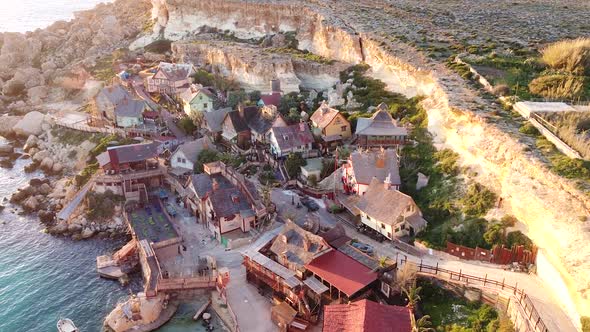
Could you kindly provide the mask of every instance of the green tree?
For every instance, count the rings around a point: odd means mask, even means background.
[[[420,294],[420,292],[422,288],[417,286],[415,280],[411,285],[410,287],[402,287],[402,291],[406,298],[407,302],[406,308],[407,307],[413,312],[417,305],[421,299]]]
[[[308,184],[312,187],[316,187],[318,183],[318,180],[316,175],[314,173],[307,178]]]
[[[186,117],[184,118],[179,120],[178,122],[178,126],[187,134],[192,134],[197,128],[193,122],[194,121],[190,118]]]
[[[466,193],[461,202],[463,206],[462,210],[466,215],[475,217],[485,215],[489,209],[490,209],[494,206],[496,199],[496,194],[492,192],[488,189],[482,185],[476,183],[472,183],[468,188]]]
[[[204,150],[198,155],[197,160],[194,165],[194,172],[197,173],[202,173],[203,171],[203,165],[208,163],[213,162],[220,160],[220,156],[219,155],[216,151],[212,150]]]
[[[301,170],[300,166],[304,166],[308,164],[307,163],[300,153],[290,153],[284,163],[288,175],[291,179],[295,179],[300,174]]]
[[[429,315],[425,315],[419,319],[417,321],[414,314],[411,314],[411,315],[412,332],[427,332],[436,331],[431,327],[432,325]]]
[[[236,91],[232,91],[228,94],[227,103],[227,107],[232,107],[230,108],[235,109],[239,104],[244,102],[244,101],[248,100],[248,96],[246,92],[243,90],[238,90]]]

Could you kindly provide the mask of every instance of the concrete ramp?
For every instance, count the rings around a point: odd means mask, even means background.
[[[69,220],[70,216],[76,209],[82,201],[94,183],[94,179],[92,178],[82,187],[74,197],[56,216],[58,220]]]

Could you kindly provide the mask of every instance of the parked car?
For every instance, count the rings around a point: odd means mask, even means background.
[[[373,247],[367,244],[362,243],[358,242],[353,242],[351,245],[355,248],[366,254],[371,256],[374,254],[374,250]]]
[[[170,204],[166,204],[166,210],[170,216],[175,217],[177,215],[177,211],[176,211],[175,207]]]
[[[319,206],[314,200],[308,197],[305,197],[300,200],[301,204],[302,204],[307,207],[308,211],[312,211],[311,212],[319,210],[320,207]]]

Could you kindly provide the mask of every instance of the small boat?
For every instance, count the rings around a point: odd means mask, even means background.
[[[75,325],[71,319],[66,318],[64,319],[60,319],[57,323],[57,328],[59,332],[79,332],[79,330]]]

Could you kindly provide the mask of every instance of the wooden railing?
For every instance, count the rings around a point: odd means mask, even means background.
[[[532,301],[522,288],[518,288],[518,282],[514,285],[505,283],[505,278],[501,281],[488,278],[487,274],[483,277],[466,274],[459,270],[459,272],[441,268],[438,265],[434,266],[423,264],[421,260],[420,264],[415,264],[419,273],[437,276],[438,279],[445,279],[456,282],[463,282],[469,285],[493,288],[512,293],[513,297],[524,311],[525,317],[528,321],[533,331],[538,332],[549,332],[549,331],[535,307]],[[406,259],[402,259],[401,264],[410,263]]]

